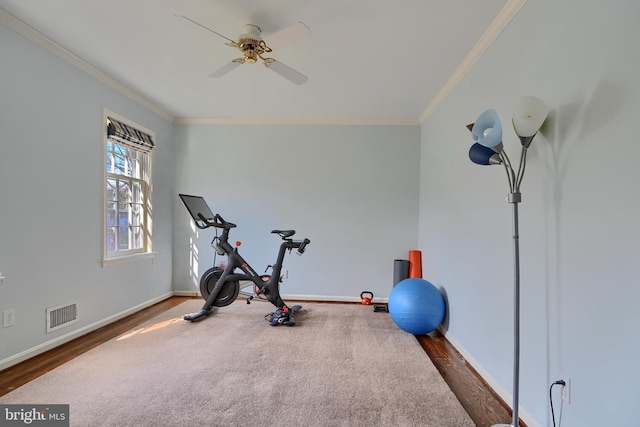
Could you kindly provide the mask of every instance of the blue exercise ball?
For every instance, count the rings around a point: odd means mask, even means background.
[[[434,285],[424,279],[416,278],[409,278],[401,281],[394,287],[389,297],[388,306],[390,316],[397,326],[405,331],[415,335],[424,335],[429,333],[436,329],[443,321],[445,313],[445,304],[444,297]]]

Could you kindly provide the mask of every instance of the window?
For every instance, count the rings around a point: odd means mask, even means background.
[[[151,255],[152,247],[151,171],[152,161],[152,152],[155,145],[153,134],[137,125],[113,114],[106,112],[105,117],[106,142],[105,149],[105,187],[104,254],[103,265],[134,259],[142,255]]]

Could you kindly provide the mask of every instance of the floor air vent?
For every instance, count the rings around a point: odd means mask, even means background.
[[[46,309],[47,322],[46,327],[46,333],[49,333],[66,326],[77,321],[78,319],[77,303],[71,303],[73,304],[49,308]]]

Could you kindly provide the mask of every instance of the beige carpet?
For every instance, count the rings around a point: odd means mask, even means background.
[[[70,404],[71,426],[85,427],[126,426],[349,426],[398,426],[471,427],[473,423],[413,336],[397,328],[387,313],[374,313],[371,306],[315,303],[304,304],[294,327],[271,327],[263,318],[274,306],[259,302],[248,305],[242,301],[236,302],[197,324],[181,320],[182,315],[199,310],[203,301],[193,300],[178,306],[133,330],[86,353],[58,368],[0,398],[0,403],[37,404]]]

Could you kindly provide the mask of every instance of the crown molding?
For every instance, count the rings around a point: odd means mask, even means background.
[[[484,53],[491,45],[525,4],[528,0],[509,0],[469,53],[429,104],[419,118],[419,121],[422,125],[447,97],[462,79],[471,69]]]
[[[176,124],[233,125],[374,125],[397,126],[419,126],[421,122],[416,118],[341,118],[337,117],[319,118],[297,118],[293,117],[283,118],[186,118],[176,118],[174,122]]]
[[[165,119],[172,123],[176,118],[155,104],[124,85],[112,77],[101,71],[72,52],[47,37],[30,26],[4,10],[0,8],[0,24],[2,24],[66,61],[93,77]]]

